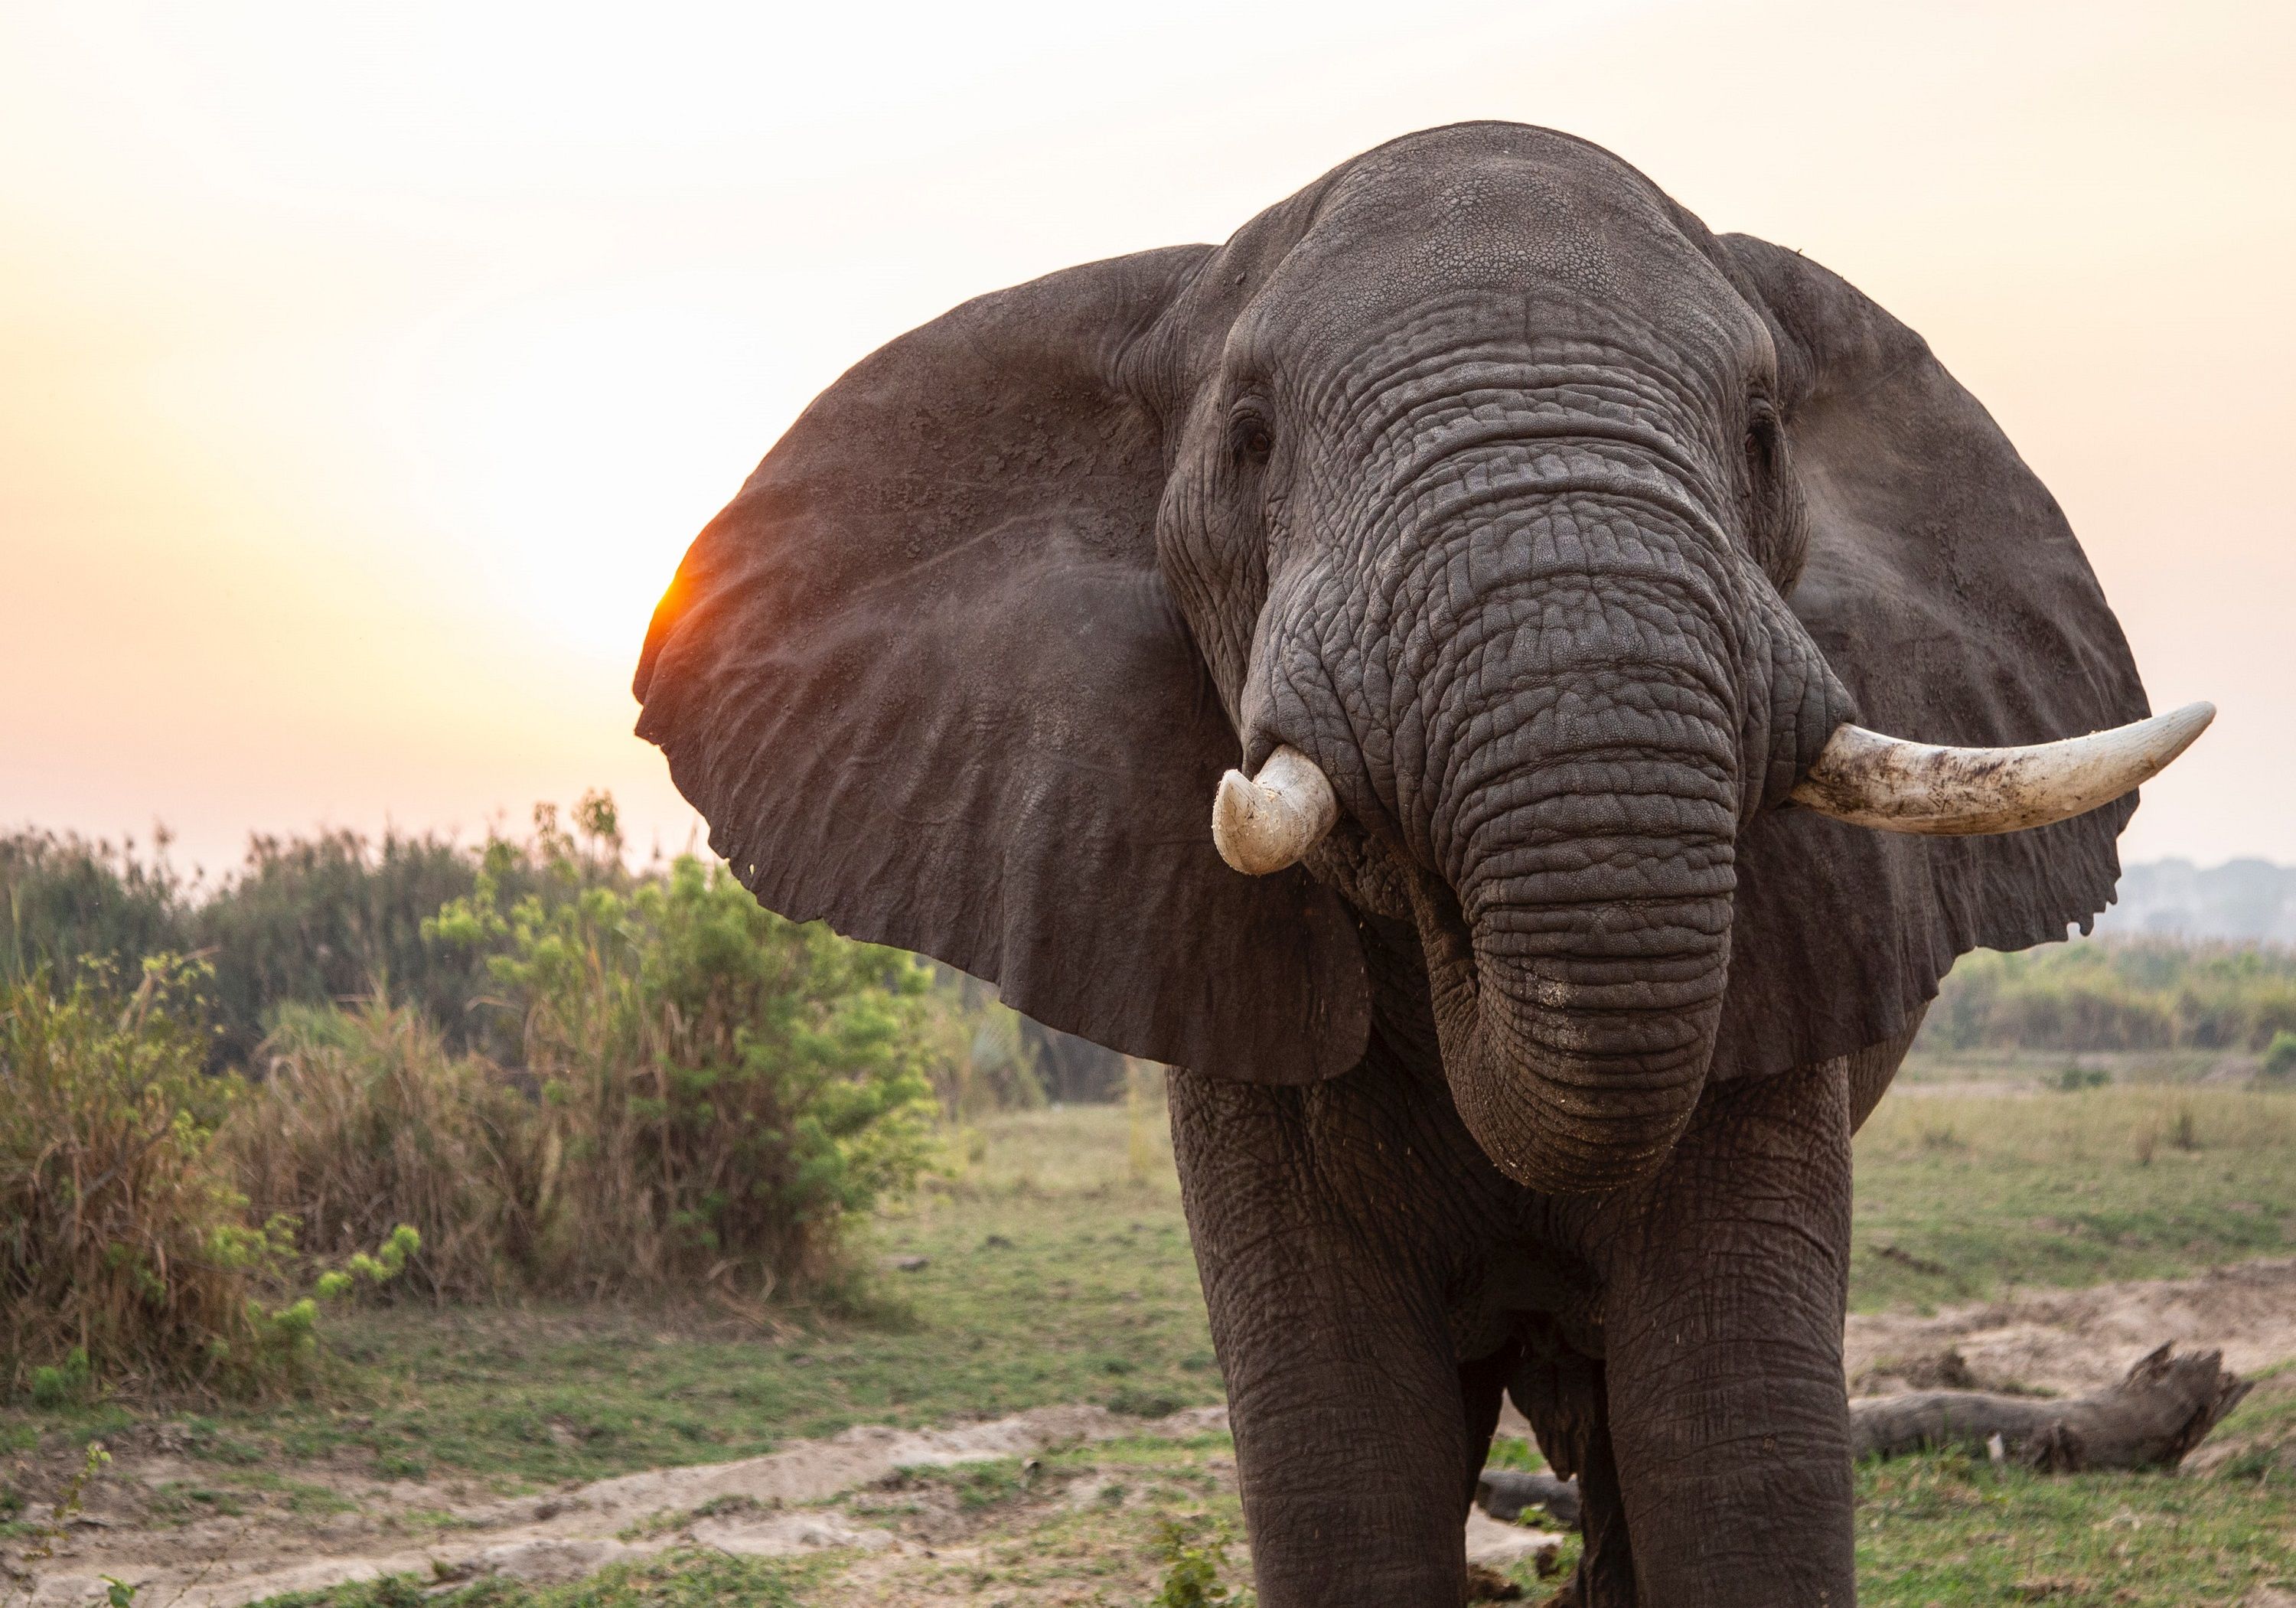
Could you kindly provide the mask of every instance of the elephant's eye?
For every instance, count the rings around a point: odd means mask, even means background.
[[[1238,458],[1255,464],[1264,464],[1272,455],[1275,444],[1272,432],[1264,418],[1253,412],[1238,414],[1233,423],[1231,440]]]
[[[1759,413],[1744,435],[1742,448],[1748,470],[1758,486],[1775,471],[1776,420],[1766,411]]]

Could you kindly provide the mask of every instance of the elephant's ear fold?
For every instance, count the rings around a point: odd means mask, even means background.
[[[1778,348],[1786,455],[1808,511],[1808,558],[1788,599],[1857,702],[1859,724],[1912,740],[1950,744],[2020,744],[2073,735],[2143,718],[2148,707],[2124,637],[2060,508],[1983,408],[1941,367],[1923,340],[1833,274],[1792,252],[1742,235],[1721,242],[1741,290],[1769,322]],[[2119,869],[2115,839],[2135,807],[2134,795],[2057,825],[1995,837],[1920,837],[1877,833],[1791,808],[1761,816],[1742,844],[1733,965],[1716,1075],[1758,1072],[1854,1050],[1898,1034],[1958,955],[1977,946],[2009,950],[2061,939],[2111,902]]]
[[[768,908],[867,940],[921,951],[998,985],[1006,1002],[1042,1021],[1129,1054],[1254,1080],[1302,1082],[1347,1071],[1362,1054],[1369,997],[1357,934],[1335,899],[1300,872],[1250,880],[1220,862],[1209,831],[1215,785],[1241,747],[1155,565],[1154,521],[1165,473],[1157,418],[1120,381],[1126,353],[1152,326],[1206,253],[1196,246],[1093,264],[975,300],[892,342],[855,367],[810,406],[691,548],[654,618],[636,679],[640,734],[665,750],[676,783],[710,824],[710,844]]]

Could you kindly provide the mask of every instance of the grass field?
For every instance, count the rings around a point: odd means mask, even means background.
[[[145,1412],[126,1404],[0,1413],[0,1446],[25,1487],[91,1436],[130,1448],[159,1436],[194,1470],[165,1496],[176,1514],[324,1514],[356,1479],[422,1480],[446,1489],[529,1489],[654,1465],[731,1459],[864,1421],[927,1424],[1054,1403],[1095,1402],[1147,1416],[1220,1398],[1160,1114],[1103,1107],[1000,1117],[952,1144],[951,1177],[873,1224],[854,1290],[837,1306],[802,1310],[386,1308],[336,1319],[337,1367],[320,1399],[257,1408]],[[2182,1273],[2208,1263],[2296,1251],[2296,1094],[2161,1083],[2020,1093],[1896,1093],[1860,1138],[1853,1304],[1931,1304],[1984,1296],[2012,1284],[2068,1284]],[[1861,1575],[1874,1604],[2230,1604],[2253,1581],[2296,1579],[2296,1479],[2267,1454],[2242,1477],[2041,1479],[1953,1458],[1911,1459],[1862,1474]],[[962,1512],[980,1602],[1141,1602],[1165,1571],[1158,1526],[1167,1519],[1234,1522],[1226,1445],[1145,1442],[1083,1448],[1004,1482]],[[832,1559],[796,1566],[699,1555],[636,1564],[580,1586],[533,1589],[495,1581],[430,1601],[484,1605],[718,1602],[968,1601],[949,1580],[857,1583]],[[2224,1432],[2274,1443],[2296,1438],[2296,1387],[2272,1381]],[[1077,1505],[1086,1480],[1128,1488],[1121,1499]],[[342,1608],[399,1589],[384,1584],[333,1593]],[[1131,1480],[1105,1472],[1128,1457],[1157,1467]]]
[[[2011,1284],[2070,1286],[2119,1279],[2172,1276],[2213,1263],[2296,1251],[2296,1095],[2284,1091],[2156,1084],[1991,1095],[1936,1094],[1915,1083],[1887,1097],[1858,1137],[1852,1309],[1867,1311],[1904,1300],[1923,1305],[1985,1297]]]

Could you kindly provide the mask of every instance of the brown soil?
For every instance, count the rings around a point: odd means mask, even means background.
[[[1924,1384],[2070,1395],[2108,1386],[2122,1377],[2133,1362],[2161,1343],[2174,1341],[2180,1350],[2220,1349],[2226,1366],[2246,1375],[2296,1356],[2296,1258],[2236,1264],[2187,1279],[2104,1284],[2084,1290],[2023,1292],[1996,1301],[1948,1309],[1929,1317],[1897,1312],[1851,1316],[1846,1338],[1845,1368],[1855,1390],[1874,1395]]]
[[[750,1555],[784,1555],[836,1546],[877,1551],[896,1542],[892,1531],[815,1505],[893,1476],[898,1470],[1021,1456],[1054,1447],[1145,1435],[1186,1437],[1223,1426],[1225,1409],[1197,1409],[1145,1423],[1093,1406],[1042,1409],[939,1432],[862,1426],[758,1458],[644,1472],[544,1496],[472,1501],[465,1487],[345,1482],[340,1492],[357,1510],[306,1521],[266,1513],[151,1529],[127,1520],[140,1493],[186,1475],[188,1467],[168,1457],[119,1456],[86,1519],[72,1523],[53,1558],[34,1565],[29,1608],[59,1608],[103,1600],[106,1574],[139,1587],[139,1600],[181,1608],[226,1608],[266,1596],[398,1572],[443,1581],[496,1573],[540,1581],[576,1579],[611,1562],[690,1544]]]

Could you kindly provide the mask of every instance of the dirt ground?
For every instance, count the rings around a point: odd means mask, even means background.
[[[869,1494],[903,1486],[901,1471],[952,1466],[1119,1440],[1193,1439],[1225,1428],[1224,1408],[1198,1408],[1149,1422],[1089,1407],[1070,1406],[929,1432],[865,1426],[741,1461],[655,1470],[535,1496],[489,1498],[460,1485],[380,1481],[344,1473],[297,1469],[296,1476],[329,1488],[342,1511],[297,1516],[272,1512],[180,1522],[156,1497],[172,1483],[198,1478],[197,1465],[169,1451],[164,1425],[140,1445],[125,1446],[50,1557],[33,1565],[29,1608],[61,1608],[103,1600],[107,1575],[139,1587],[138,1601],[168,1608],[230,1608],[275,1595],[397,1572],[445,1583],[497,1573],[537,1581],[576,1579],[611,1562],[685,1545],[765,1555],[849,1549],[857,1555],[846,1583],[876,1602],[961,1603],[941,1588],[982,1523],[932,1490],[892,1504]],[[2296,1259],[2228,1267],[2196,1277],[2025,1294],[1924,1316],[1854,1316],[1849,1325],[1846,1367],[1854,1390],[1865,1395],[1944,1382],[2050,1393],[2076,1393],[2117,1380],[2137,1357],[2162,1342],[2222,1350],[2229,1366],[2248,1374],[2296,1357]],[[1474,1517],[1470,1552],[1493,1563],[1525,1555],[1551,1538]],[[1083,1508],[1119,1485],[1073,1464],[1034,1500]],[[1233,1460],[1215,1455],[1205,1464],[1214,1481],[1233,1491]]]
[[[1853,1315],[1848,1322],[1844,1366],[1854,1390],[1868,1395],[1939,1382],[1933,1374],[1946,1352],[1957,1353],[1976,1388],[2075,1394],[2112,1383],[2142,1355],[2170,1341],[2181,1350],[2218,1349],[2233,1371],[2249,1375],[2296,1356],[2296,1259],[2234,1264],[2185,1279],[2103,1284],[2082,1290],[2024,1292],[2005,1300],[1946,1309],[1928,1317],[1896,1312]]]
[[[106,1575],[139,1586],[144,1602],[214,1608],[396,1572],[443,1582],[496,1572],[538,1582],[578,1578],[610,1563],[688,1544],[765,1556],[831,1548],[882,1549],[895,1541],[890,1530],[855,1524],[824,1505],[838,1496],[883,1481],[903,1468],[926,1468],[1022,1456],[1052,1448],[1140,1436],[1183,1438],[1224,1428],[1224,1408],[1194,1409],[1147,1423],[1095,1407],[1044,1408],[980,1423],[925,1432],[864,1425],[760,1457],[649,1471],[537,1496],[472,1501],[465,1487],[310,1474],[353,1506],[323,1517],[283,1522],[268,1515],[152,1525],[140,1497],[193,1472],[173,1457],[120,1454],[52,1559],[37,1566],[32,1608],[102,1601]]]

